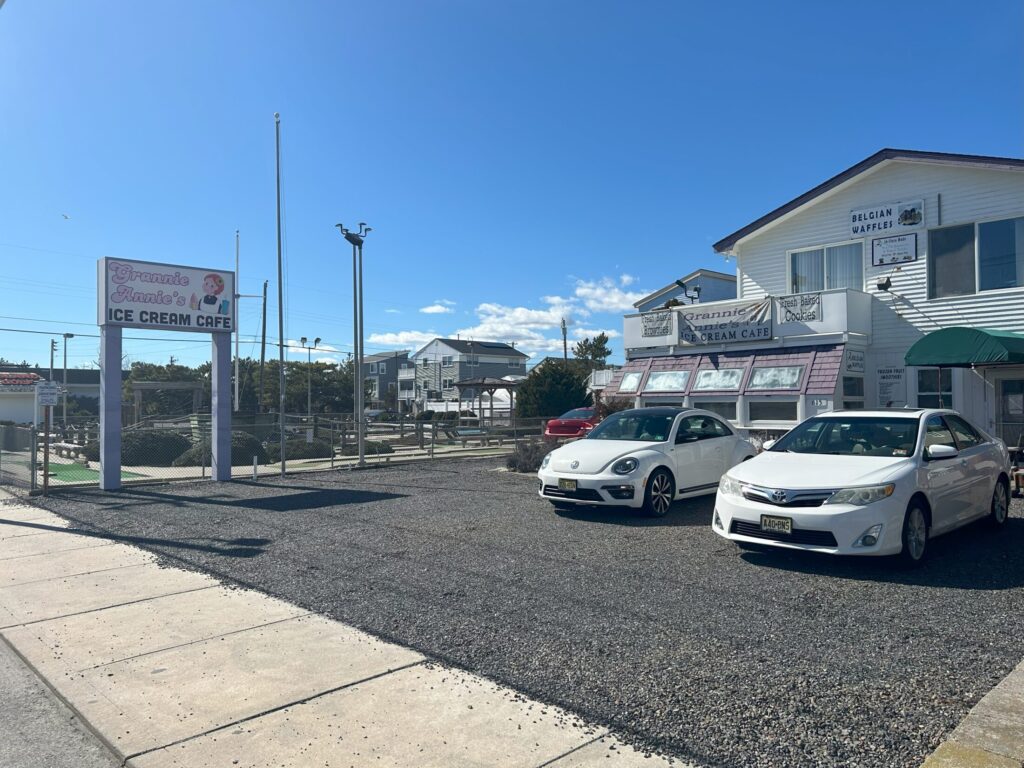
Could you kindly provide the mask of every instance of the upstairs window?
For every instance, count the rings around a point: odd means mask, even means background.
[[[479,365],[479,357],[476,355],[467,355],[466,360],[466,366],[474,367]]]
[[[978,291],[1005,289],[1024,286],[1024,217],[978,224]]]
[[[453,365],[453,356],[449,355],[446,355],[441,357],[441,365],[444,367],[449,367]]]
[[[969,224],[932,230],[928,234],[928,298],[935,298],[972,294],[976,292],[975,271],[975,224]]]
[[[790,253],[790,293],[801,293],[847,288],[863,291],[863,243],[859,242],[827,246]]]
[[[379,362],[377,370],[380,375],[385,375],[387,371],[387,366],[386,362]]]
[[[513,368],[520,368],[522,360],[518,358],[510,358],[508,361],[508,367]]]

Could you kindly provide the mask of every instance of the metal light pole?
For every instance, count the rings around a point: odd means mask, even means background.
[[[279,334],[278,338],[279,354],[279,418],[280,474],[283,479],[286,472],[285,421],[285,371],[283,303],[282,233],[281,212],[280,146],[280,116],[275,111],[276,179],[277,205],[277,259],[278,293],[278,316]]]
[[[341,224],[336,225],[343,236],[353,247],[354,320],[354,350],[355,354],[353,395],[354,395],[353,414],[358,446],[358,467],[365,467],[365,428],[363,366],[363,307],[362,284],[362,247],[365,238],[373,228],[360,221],[358,233],[347,229]]]
[[[74,338],[74,334],[64,332],[63,337],[64,341],[63,350],[63,383],[62,414],[63,424],[66,429],[67,423],[67,339]]]
[[[299,339],[302,346],[307,349],[307,416],[310,422],[312,418],[311,397],[311,352],[317,347],[321,340],[321,337],[316,337],[310,347],[307,347],[308,338],[304,336]]]
[[[57,349],[57,342],[55,339],[51,339],[50,344],[50,354],[49,377],[49,381],[53,382],[54,356]]]

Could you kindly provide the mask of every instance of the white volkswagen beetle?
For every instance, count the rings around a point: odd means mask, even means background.
[[[546,456],[538,473],[540,483],[539,494],[559,509],[579,504],[643,508],[648,514],[661,517],[667,513],[673,500],[716,492],[721,475],[730,468],[754,455],[757,451],[714,412],[674,407],[650,407],[623,411],[610,415],[583,439],[562,446]]]

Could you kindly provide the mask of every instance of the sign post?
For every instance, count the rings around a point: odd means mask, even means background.
[[[35,389],[36,407],[42,406],[44,410],[44,425],[43,492],[43,496],[48,495],[49,479],[49,463],[51,416],[51,408],[60,402],[60,388],[55,382],[43,381],[36,384]]]
[[[167,331],[209,333],[212,337],[212,459],[214,480],[230,480],[231,386],[230,342],[236,323],[235,298],[238,292],[234,272],[139,261],[105,258],[98,260],[98,323],[101,329],[101,361],[100,488],[113,491],[121,486],[121,393],[122,327]]]

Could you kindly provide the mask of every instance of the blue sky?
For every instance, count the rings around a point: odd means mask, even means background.
[[[69,345],[69,365],[86,367],[96,361],[95,260],[105,255],[230,269],[236,228],[242,232],[241,292],[256,293],[270,279],[268,335],[276,340],[276,264],[273,112],[281,112],[286,239],[286,338],[321,336],[329,347],[317,357],[340,359],[352,346],[350,251],[333,226],[369,221],[365,273],[367,351],[412,347],[437,334],[514,342],[536,358],[560,349],[559,319],[569,318],[571,338],[603,329],[617,335],[633,300],[698,267],[733,269],[711,250],[711,243],[884,146],[1024,157],[1024,3],[1006,0],[981,3],[659,2],[429,0],[355,3],[188,0],[167,3],[8,0],[0,10],[0,327],[79,334]],[[131,360],[200,362],[209,356],[203,336],[131,331],[124,350]],[[0,330],[0,356],[47,363],[48,336]],[[242,353],[258,355],[259,301],[241,301]]]

